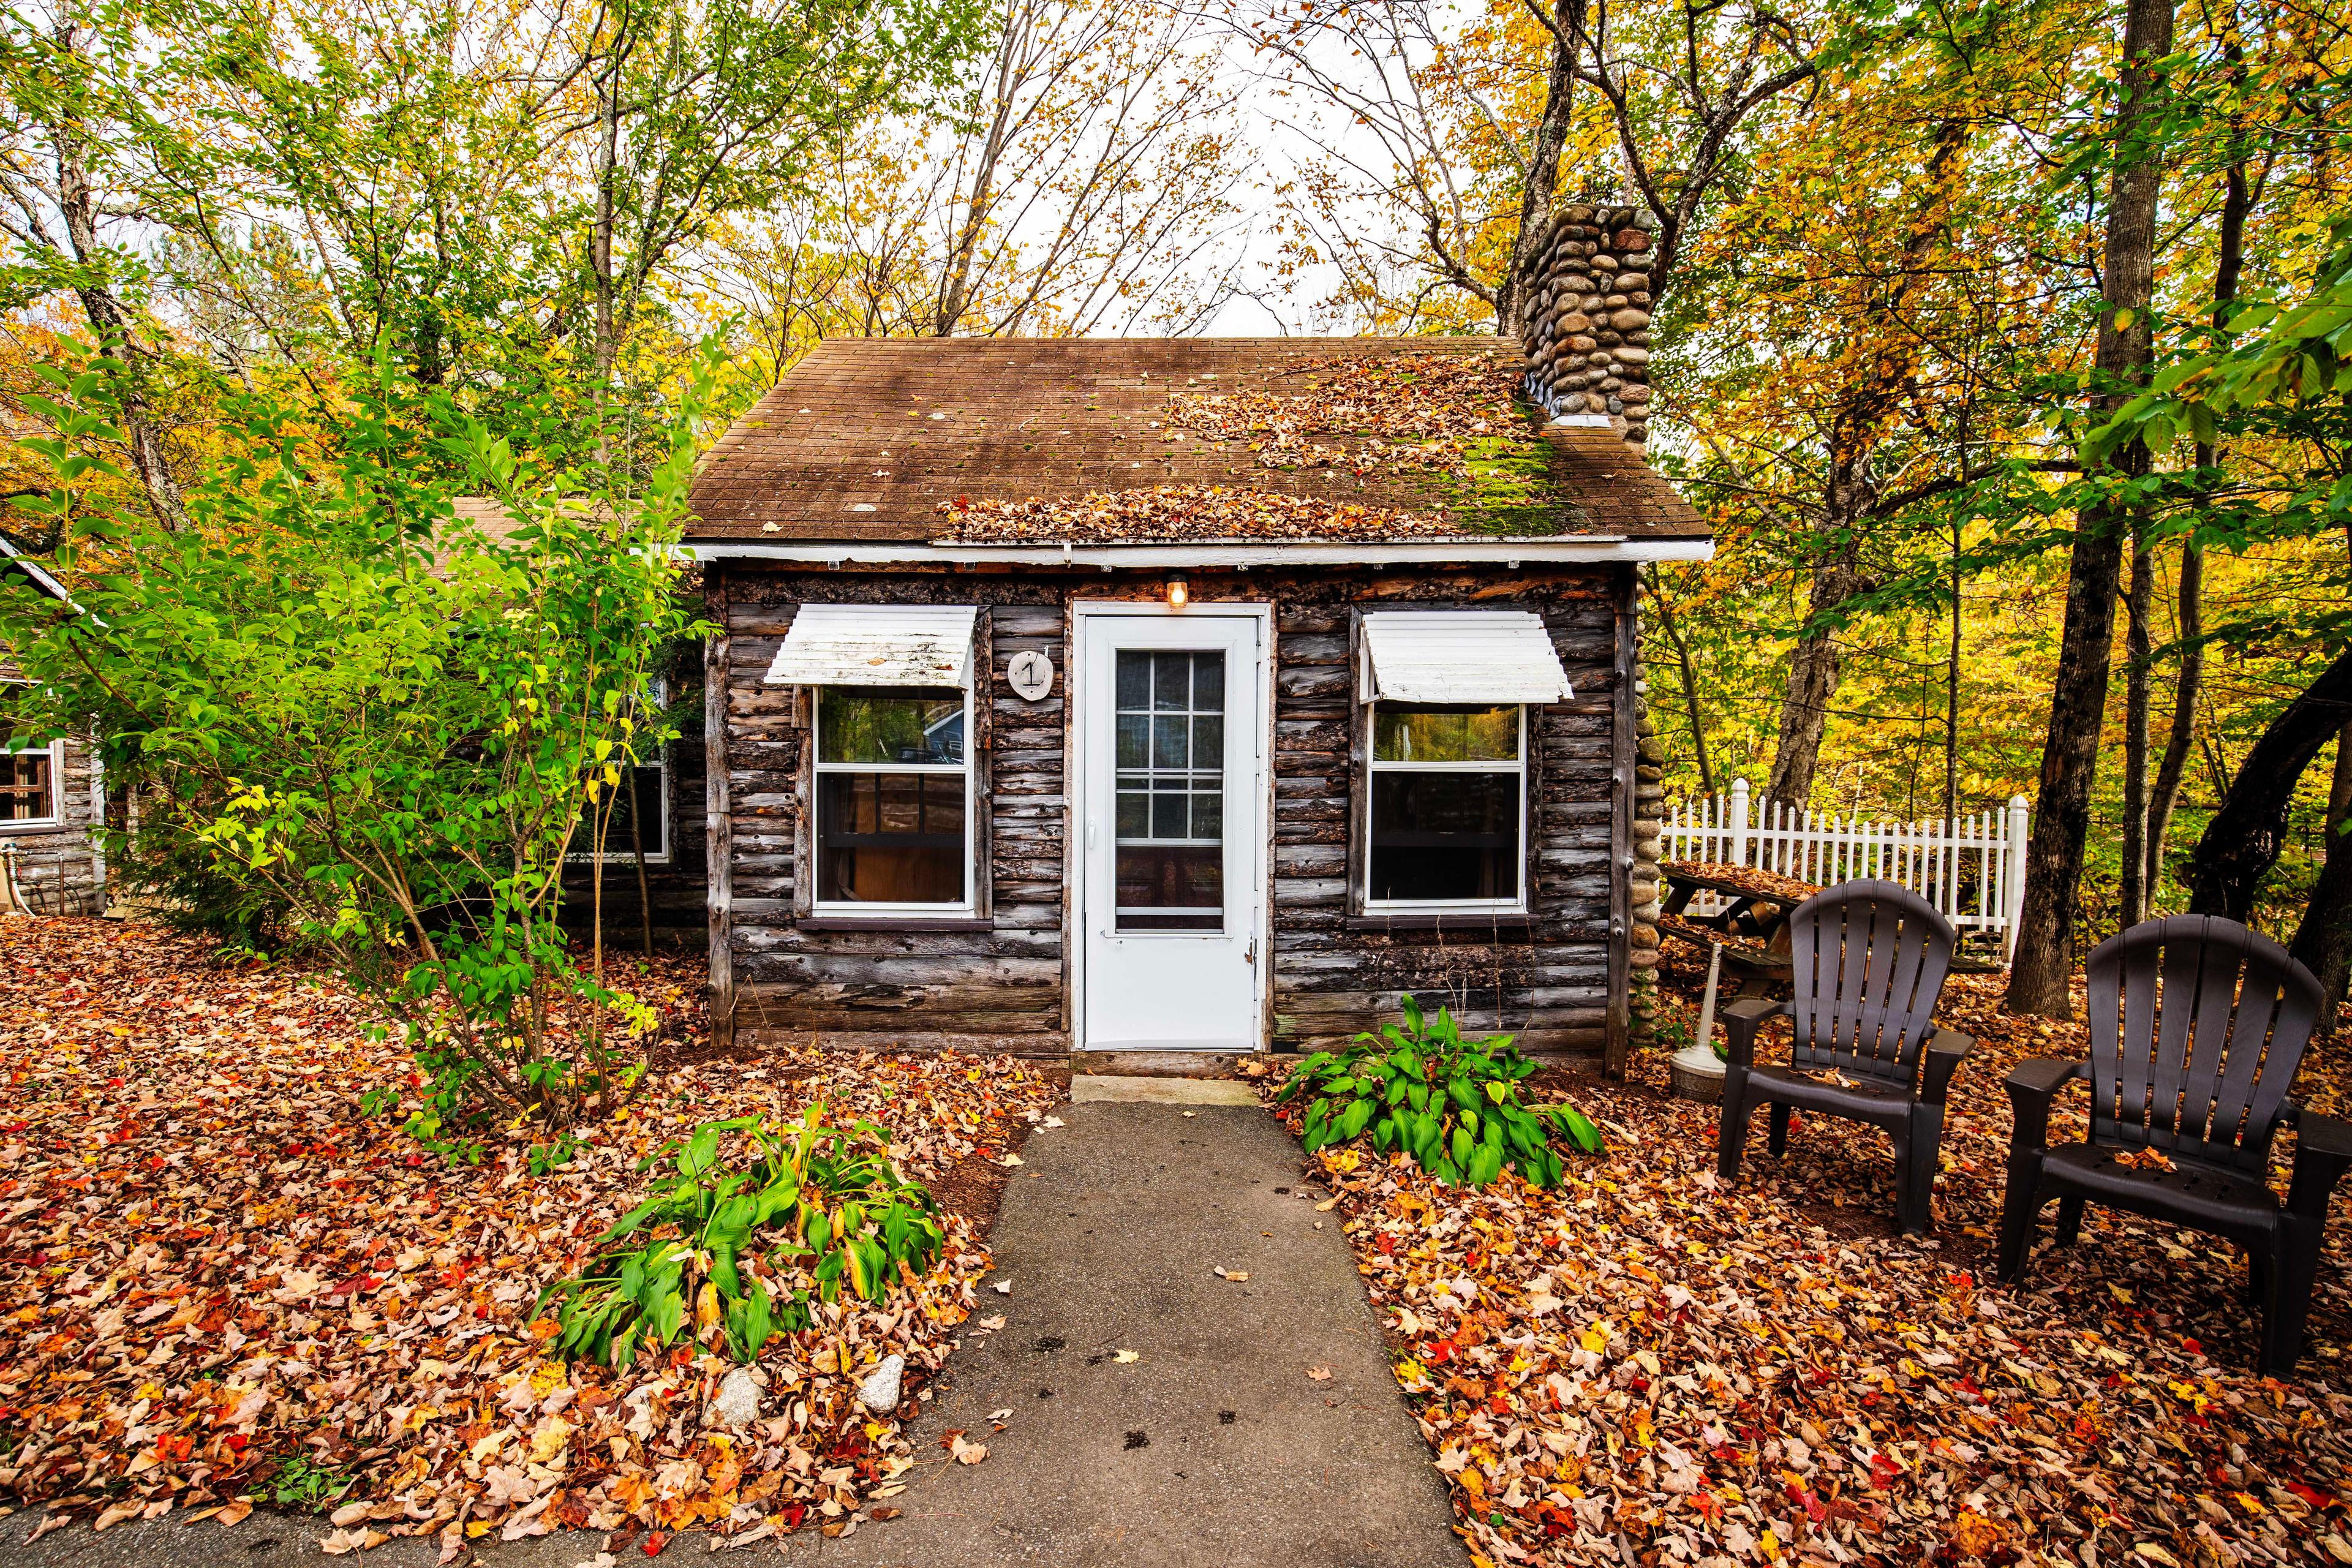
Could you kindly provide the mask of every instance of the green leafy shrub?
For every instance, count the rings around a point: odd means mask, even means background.
[[[556,1354],[627,1368],[649,1337],[662,1347],[717,1331],[738,1362],[752,1362],[772,1334],[807,1328],[809,1295],[835,1300],[845,1284],[869,1301],[879,1301],[896,1279],[911,1281],[932,1264],[945,1238],[935,1201],[926,1188],[899,1175],[887,1158],[885,1130],[866,1120],[845,1128],[828,1122],[821,1101],[794,1128],[748,1117],[707,1123],[648,1157],[640,1169],[668,1160],[677,1178],[625,1216],[593,1244],[604,1250],[583,1275],[549,1286],[534,1306],[533,1317],[557,1310]],[[740,1133],[750,1145],[749,1161],[732,1168],[722,1159],[722,1141]]]
[[[1539,1188],[1559,1184],[1564,1171],[1551,1141],[1559,1135],[1587,1154],[1601,1152],[1603,1140],[1591,1120],[1569,1105],[1528,1105],[1520,1084],[1534,1068],[1507,1035],[1467,1042],[1445,1009],[1429,1020],[1410,994],[1402,999],[1406,1025],[1360,1035],[1340,1052],[1318,1052],[1302,1061],[1277,1093],[1278,1102],[1307,1101],[1301,1131],[1309,1152],[1369,1133],[1377,1151],[1409,1153],[1426,1172],[1451,1184],[1486,1185],[1508,1167]]]
[[[0,642],[27,680],[0,726],[0,739],[95,730],[109,779],[142,791],[141,847],[109,842],[129,877],[195,925],[243,944],[301,943],[399,1026],[427,1081],[410,1131],[429,1147],[468,1159],[493,1131],[532,1124],[550,1132],[612,1109],[642,1069],[653,1013],[575,959],[561,919],[565,868],[631,777],[676,731],[654,693],[675,645],[702,631],[682,595],[678,541],[713,360],[680,393],[667,459],[642,478],[617,461],[562,468],[547,454],[519,453],[458,403],[381,364],[323,432],[312,409],[264,388],[231,398],[218,447],[185,488],[186,527],[170,530],[121,499],[120,386],[100,363],[42,368],[41,417],[56,434],[25,448],[50,468],[56,488],[16,503],[54,528],[53,566],[70,604],[0,576]],[[568,1000],[591,1004],[590,1026],[572,1033],[550,1026]],[[511,526],[483,527],[457,498],[490,498]]]

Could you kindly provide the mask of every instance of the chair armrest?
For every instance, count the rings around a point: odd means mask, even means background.
[[[1742,1067],[1752,1066],[1756,1037],[1762,1024],[1775,1016],[1791,1016],[1791,1003],[1759,997],[1746,997],[1730,1002],[1719,1010],[1717,1020],[1724,1026],[1727,1060]]]
[[[2283,1119],[2296,1129],[2297,1136],[2288,1202],[2289,1211],[2311,1218],[2324,1218],[2331,1193],[2352,1163],[2352,1123],[2306,1109],[2290,1100]]]
[[[2017,1066],[2003,1084],[2011,1104],[2013,1121],[2012,1156],[2022,1151],[2037,1151],[2046,1146],[2048,1117],[2056,1094],[2067,1082],[2087,1075],[2087,1061],[2050,1058],[2029,1058]]]
[[[1974,1050],[1976,1042],[1973,1037],[1937,1026],[1924,1054],[1925,1065],[1921,1099],[1929,1103],[1942,1104],[1946,1100],[1949,1085],[1958,1067]]]

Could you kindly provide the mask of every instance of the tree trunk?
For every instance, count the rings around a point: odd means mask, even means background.
[[[1821,518],[1816,530],[1808,617],[1811,626],[1861,589],[1860,539],[1877,493],[1869,468],[1885,431],[1910,391],[1917,360],[1916,333],[1904,332],[1902,344],[1877,356],[1870,373],[1841,394],[1832,422]],[[1843,668],[1833,627],[1802,633],[1793,649],[1766,796],[1800,811],[1808,804],[1829,712]],[[1943,184],[1964,145],[1968,128],[1956,119],[1939,123],[1927,164],[1927,205],[1905,237],[1900,266],[1890,291],[1870,308],[1871,321],[1860,330],[1883,331],[1900,312],[1944,224]]]
[[[2264,731],[2238,769],[2231,786],[2192,853],[2189,868],[2191,912],[2221,915],[2242,922],[2249,918],[2260,882],[2274,863],[2284,839],[2293,796],[2306,768],[2325,744],[2342,731],[2352,710],[2352,649],[2341,653]]]
[[[1496,285],[1495,301],[1497,334],[1512,342],[1523,342],[1530,323],[1526,320],[1528,301],[1536,297],[1544,261],[1543,241],[1547,238],[1559,184],[1559,162],[1572,115],[1576,39],[1582,36],[1590,0],[1563,0],[1553,26],[1545,102],[1531,140],[1511,259]]]
[[[2161,884],[2167,836],[2194,734],[2196,710],[2204,661],[2201,608],[2202,548],[2192,535],[2184,540],[2178,587],[2178,639],[2181,648],[2170,730],[2147,805],[2142,877],[2147,898],[2151,906]],[[2242,154],[2225,170],[2223,204],[2220,214],[2215,284],[2215,320],[2218,326],[2236,296],[2242,265],[2244,224],[2253,204]],[[2216,467],[2220,456],[2214,445],[2197,443],[2193,460],[2200,474]],[[2242,70],[2242,48],[2233,41],[2227,49],[2234,68]]]
[[[2352,719],[2339,731],[2324,827],[2325,859],[2309,904],[2290,951],[2318,976],[2326,1000],[2326,1026],[2331,1027],[2352,986]]]
[[[180,487],[168,464],[154,421],[146,383],[145,362],[152,358],[131,311],[105,280],[108,268],[98,232],[101,204],[91,172],[89,132],[83,123],[63,109],[49,128],[56,165],[58,205],[78,267],[77,295],[98,341],[100,356],[110,363],[123,433],[131,464],[159,525],[174,533],[185,528],[188,520]],[[59,24],[52,37],[76,77],[87,79],[89,29],[69,20]]]
[[[994,107],[976,160],[963,217],[941,271],[930,334],[943,338],[953,334],[971,305],[971,269],[996,199],[996,171],[1009,139],[1016,98],[1027,83],[1025,49],[1036,19],[1034,6],[1024,5],[1009,13],[992,67]]]
[[[2143,530],[2135,534],[2126,596],[2126,676],[2118,926],[2126,930],[2147,918],[2151,891],[2147,874],[2146,843],[2149,819],[2148,757],[2150,735],[2149,702],[2154,646],[2150,625],[2156,563],[2153,545]]]
[[[1839,683],[1843,662],[1832,628],[1801,634],[1792,653],[1776,741],[1776,750],[1764,795],[1799,811],[1808,803],[1825,731],[1827,712]],[[1809,600],[1809,620],[1834,609],[1853,589],[1852,520],[1842,523],[1833,515],[1825,519],[1820,531],[1825,536],[1845,535],[1837,558],[1814,563]]]
[[[1705,738],[1703,721],[1693,661],[1669,604],[1657,582],[1654,563],[1643,567],[1643,584],[1658,608],[1661,628],[1676,655],[1685,705],[1695,748],[1696,763],[1704,795],[1710,798],[1717,792]]]
[[[2133,521],[2126,502],[2104,498],[2080,512],[2070,563],[2065,615],[2038,791],[2039,804],[2025,858],[2026,879],[2006,1005],[2012,1012],[2070,1017],[2074,925],[2108,680],[2122,542]],[[2162,169],[2156,141],[2164,82],[2157,64],[2172,49],[2174,18],[2171,0],[2127,0],[2121,68],[2121,101],[2112,139],[2117,153],[2105,234],[2104,300],[2095,365],[2111,385],[2098,398],[2100,408],[2112,413],[2147,375],[2153,356],[2150,314],[2155,221]],[[2150,459],[2146,445],[2136,442],[2113,456],[2105,470],[2116,480],[2147,473]]]
[[[2192,538],[2184,542],[2177,595],[2180,661],[2176,685],[2170,729],[2149,798],[2143,877],[2151,907],[2162,880],[2167,835],[2195,735],[2196,711],[2204,660],[2201,612],[2202,550]],[[2200,450],[2200,467],[2210,466]]]

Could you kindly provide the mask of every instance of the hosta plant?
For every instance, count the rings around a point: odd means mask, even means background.
[[[1411,995],[1402,998],[1404,1024],[1361,1035],[1340,1051],[1314,1053],[1300,1063],[1276,1095],[1279,1102],[1306,1105],[1301,1132],[1309,1152],[1368,1134],[1376,1151],[1407,1153],[1428,1173],[1449,1184],[1476,1186],[1492,1184],[1507,1167],[1540,1188],[1558,1184],[1564,1170],[1553,1141],[1559,1137],[1587,1154],[1602,1151],[1601,1134],[1590,1119],[1566,1104],[1530,1104],[1522,1094],[1522,1082],[1536,1067],[1517,1049],[1511,1035],[1466,1041],[1446,1010],[1427,1018]]]
[[[646,1346],[719,1339],[739,1362],[751,1362],[772,1334],[807,1328],[809,1296],[833,1300],[845,1287],[877,1302],[895,1281],[913,1282],[936,1258],[945,1237],[935,1201],[925,1186],[901,1177],[887,1157],[886,1132],[871,1121],[843,1127],[830,1122],[820,1100],[796,1127],[749,1117],[706,1123],[647,1158],[641,1169],[667,1162],[675,1176],[598,1239],[599,1256],[581,1275],[551,1285],[540,1296],[532,1316],[556,1313],[555,1354],[626,1367]],[[726,1158],[731,1134],[750,1157],[731,1165]]]

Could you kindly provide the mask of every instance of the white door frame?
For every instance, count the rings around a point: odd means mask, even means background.
[[[1070,637],[1064,674],[1068,719],[1065,837],[1066,919],[1064,937],[1070,965],[1069,1016],[1074,1050],[1097,1049],[1087,1038],[1087,940],[1085,807],[1093,781],[1088,770],[1091,642],[1090,623],[1106,618],[1244,618],[1256,621],[1258,714],[1251,734],[1257,751],[1256,779],[1260,820],[1249,846],[1255,900],[1251,938],[1255,957],[1251,966],[1253,1051],[1266,1050],[1266,1008],[1272,965],[1271,847],[1274,829],[1274,625],[1271,603],[1196,603],[1180,610],[1155,600],[1070,601]]]

